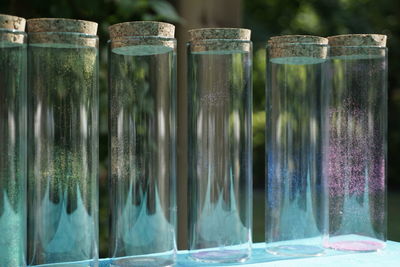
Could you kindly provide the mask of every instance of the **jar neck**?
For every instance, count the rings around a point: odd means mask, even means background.
[[[25,32],[13,30],[8,29],[0,28],[0,46],[9,46],[20,45],[25,44],[27,40],[27,36]]]
[[[385,47],[373,46],[332,46],[329,53],[330,57],[351,58],[361,59],[366,58],[364,59],[373,58],[386,57],[387,53],[387,48]]]
[[[228,53],[247,53],[251,52],[252,46],[252,42],[247,40],[229,39],[206,39],[204,40],[195,40],[187,43],[189,52],[194,53],[199,53],[210,52],[227,54]]]
[[[168,38],[157,36],[130,36],[126,37],[120,37],[111,39],[108,43],[110,48],[113,53],[128,55],[148,55],[161,54],[170,52],[175,51],[176,47],[176,39],[172,38]]]
[[[80,33],[70,32],[34,32],[28,33],[29,45],[47,45],[49,46],[56,45],[68,47],[78,47],[98,48],[98,38],[97,36]]]

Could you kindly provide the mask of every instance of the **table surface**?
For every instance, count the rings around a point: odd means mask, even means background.
[[[323,256],[302,258],[292,258],[272,255],[265,252],[265,243],[259,243],[253,244],[252,258],[244,263],[232,264],[208,264],[195,262],[189,259],[188,256],[187,251],[179,251],[178,254],[176,267],[196,266],[225,267],[229,266],[266,267],[298,267],[305,266],[310,267],[314,266],[333,267],[343,267],[347,266],[352,267],[377,267],[381,266],[386,267],[400,267],[400,243],[391,241],[388,241],[386,247],[383,251],[366,253],[357,253],[341,252],[330,250],[326,251]],[[99,262],[101,267],[107,267],[110,259],[103,259]]]

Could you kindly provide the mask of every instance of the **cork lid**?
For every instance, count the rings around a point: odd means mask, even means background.
[[[58,18],[39,18],[35,19],[27,19],[27,31],[29,35],[29,41],[30,45],[51,46],[57,45],[57,47],[64,48],[89,47],[97,47],[98,44],[96,35],[98,24],[94,22],[81,20]]]
[[[248,41],[250,40],[251,30],[247,29],[239,28],[201,28],[199,29],[195,29],[189,30],[189,40],[192,41],[212,39],[226,39],[239,40]]]
[[[350,59],[348,60],[359,59],[365,59],[380,58],[385,57],[386,53],[386,46],[387,36],[379,34],[348,34],[346,35],[342,35],[332,36],[328,37],[330,48],[330,57],[333,58]]]
[[[251,48],[251,44],[250,40],[251,32],[249,29],[237,28],[201,28],[199,29],[193,29],[188,31],[189,35],[190,50],[192,53],[221,54],[246,53],[250,52]]]
[[[290,64],[294,65],[313,64],[324,62],[327,56],[328,48],[328,39],[323,37],[307,35],[285,35],[283,36],[277,36],[271,37],[268,41],[268,49],[269,57],[273,63],[280,64]]]
[[[150,21],[133,21],[131,22],[126,22],[112,25],[109,27],[109,31],[111,40],[121,37],[136,36],[153,36],[169,38],[174,38],[175,26],[171,24],[162,22]]]
[[[345,35],[339,35],[327,37],[329,41],[329,45],[332,47],[341,46],[358,46],[381,47],[386,47],[387,36],[386,35],[376,34],[347,34]]]
[[[26,21],[25,19],[20,17],[2,14],[0,14],[0,28],[5,29],[13,30],[18,31],[25,31],[25,27]]]
[[[27,33],[52,32],[59,32],[57,33],[66,32],[81,33],[89,35],[96,35],[97,33],[98,24],[94,22],[88,21],[71,19],[59,18],[38,18],[34,19],[27,19]]]
[[[109,30],[111,41],[110,43],[113,53],[128,56],[143,56],[154,55],[172,52],[175,48],[175,39],[174,41],[175,26],[171,24],[162,22],[152,21],[133,21],[131,22],[127,22],[111,25]],[[143,38],[145,37],[160,37],[158,38]],[[131,38],[136,37],[138,38]]]

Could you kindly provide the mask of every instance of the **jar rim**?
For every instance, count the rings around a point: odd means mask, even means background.
[[[272,46],[273,45],[294,44],[307,44],[324,45],[328,45],[328,39],[324,37],[317,36],[311,35],[283,35],[279,36],[273,36],[269,39],[267,43]]]
[[[380,34],[342,34],[344,35],[339,35],[331,36],[327,37],[329,41],[329,45],[332,47],[386,47],[387,37],[386,35]]]
[[[68,36],[77,38],[92,39],[98,39],[100,38],[96,35],[93,35],[84,33],[74,32],[27,32],[27,35],[30,36],[41,36],[39,35],[46,36],[52,36],[50,35],[58,36],[56,35],[63,36]]]
[[[28,34],[24,31],[17,30],[13,29],[4,28],[0,28],[0,34],[4,33],[11,34],[17,34],[26,35]]]

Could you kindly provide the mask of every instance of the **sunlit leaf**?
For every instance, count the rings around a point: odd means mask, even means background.
[[[164,0],[150,0],[149,3],[150,5],[158,15],[172,22],[180,22],[181,18],[180,17],[173,6],[168,2]]]

